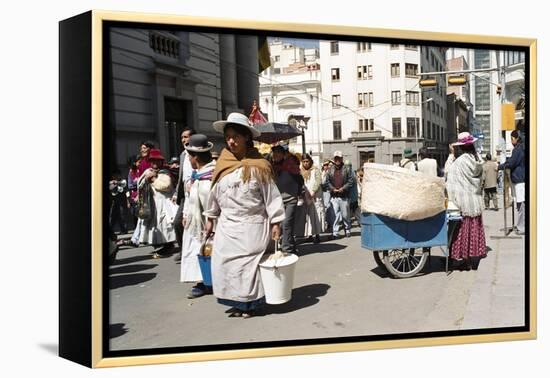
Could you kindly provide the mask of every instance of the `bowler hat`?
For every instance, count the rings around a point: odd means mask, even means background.
[[[196,152],[206,152],[211,150],[213,146],[213,143],[208,141],[207,135],[202,134],[195,134],[190,137],[188,142],[184,146],[187,151]]]

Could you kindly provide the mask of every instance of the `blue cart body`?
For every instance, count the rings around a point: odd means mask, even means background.
[[[447,216],[445,210],[435,216],[421,220],[411,221],[401,220],[371,213],[361,213],[361,244],[363,248],[371,250],[383,250],[398,249],[417,248],[439,246],[444,246],[443,251],[447,255],[448,236],[447,221]]]

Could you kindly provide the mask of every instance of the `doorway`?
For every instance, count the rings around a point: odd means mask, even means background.
[[[186,126],[190,124],[190,117],[191,101],[182,100],[164,97],[164,109],[165,113],[164,122],[165,132],[167,144],[167,149],[165,157],[166,159],[170,159],[172,157],[179,157],[182,150],[181,141],[181,134]]]

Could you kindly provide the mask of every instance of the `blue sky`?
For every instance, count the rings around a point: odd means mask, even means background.
[[[319,40],[313,39],[306,39],[286,38],[281,38],[283,42],[292,44],[293,45],[305,48],[314,48],[314,47],[318,48],[319,46]],[[271,41],[275,39],[275,37],[268,37],[268,40]]]

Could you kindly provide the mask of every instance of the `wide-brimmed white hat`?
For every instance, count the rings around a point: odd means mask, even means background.
[[[234,112],[235,113],[230,113],[226,120],[222,120],[214,122],[213,125],[214,130],[219,131],[217,132],[223,133],[226,126],[230,124],[234,124],[244,126],[251,131],[253,137],[257,137],[261,135],[260,131],[251,125],[247,117],[243,114]]]
[[[472,144],[479,138],[477,138],[473,136],[468,132],[462,132],[460,133],[459,133],[457,138],[457,142],[453,143],[453,146],[457,146],[464,145]]]

